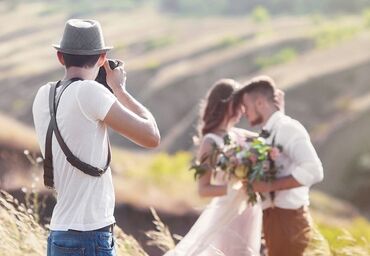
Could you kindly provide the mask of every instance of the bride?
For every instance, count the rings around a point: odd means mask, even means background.
[[[201,197],[213,197],[212,201],[208,204],[196,222],[187,234],[177,245],[174,249],[166,253],[165,256],[215,256],[219,255],[228,256],[255,256],[260,255],[261,236],[262,228],[262,208],[260,202],[252,206],[247,203],[247,199],[246,188],[241,182],[225,179],[222,173],[217,172],[211,168],[198,180],[198,190]],[[201,112],[201,119],[199,131],[200,137],[200,145],[197,157],[199,160],[205,155],[209,154],[212,150],[214,143],[219,147],[224,146],[223,138],[227,133],[232,139],[239,140],[245,140],[246,137],[257,136],[253,133],[242,129],[235,128],[234,125],[238,123],[243,113],[243,109],[235,109],[232,101],[232,97],[238,86],[236,81],[229,79],[222,79],[214,84],[208,93],[203,105]]]

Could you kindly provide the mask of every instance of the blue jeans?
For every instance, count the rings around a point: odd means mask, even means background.
[[[112,233],[108,232],[88,231],[84,232],[68,231],[51,231],[48,238],[47,252],[47,256],[116,256],[114,245],[114,239]]]

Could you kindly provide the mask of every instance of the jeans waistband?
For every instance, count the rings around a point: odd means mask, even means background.
[[[68,229],[68,231],[79,232],[108,232],[113,233],[113,231],[115,223],[111,224],[107,226],[94,230],[84,231],[75,230],[71,229]]]

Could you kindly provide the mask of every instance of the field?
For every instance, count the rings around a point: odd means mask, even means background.
[[[94,2],[61,0],[51,1],[0,1],[0,21],[2,25],[0,36],[0,160],[0,188],[9,192],[19,200],[18,204],[4,192],[1,199],[1,217],[4,221],[0,231],[0,253],[12,251],[14,255],[43,255],[47,227],[41,226],[26,212],[17,206],[25,200],[25,194],[33,192],[50,195],[42,186],[41,169],[30,162],[30,156],[34,158],[40,155],[33,129],[31,109],[33,99],[39,87],[47,81],[61,79],[63,70],[56,60],[55,51],[50,45],[59,41],[65,21],[69,18],[80,17],[97,19],[101,22],[108,45],[115,45],[110,57],[123,59],[128,76],[128,90],[152,111],[158,122],[162,137],[160,149],[144,151],[112,132],[111,137],[114,146],[112,167],[117,201],[116,214],[119,226],[131,237],[119,230],[118,249],[122,255],[160,255],[161,249],[146,244],[148,239],[143,232],[155,229],[149,207],[153,206],[172,233],[184,235],[208,201],[198,196],[192,173],[188,170],[196,148],[193,142],[197,124],[199,104],[208,89],[219,78],[230,77],[243,82],[258,74],[269,74],[286,93],[287,113],[302,122],[308,129],[325,168],[325,181],[314,187],[312,209],[315,221],[328,243],[333,255],[369,255],[370,225],[370,210],[367,196],[370,191],[370,140],[369,136],[370,94],[369,86],[370,52],[366,51],[370,42],[370,6],[364,7],[366,1],[349,6],[343,1],[337,1],[334,9],[346,5],[350,12],[331,13],[325,6],[331,1],[325,0],[319,6],[327,11],[310,12],[300,9],[278,8],[272,5],[249,8],[239,1],[240,9],[248,12],[236,15],[235,6],[224,13],[225,5],[215,5],[211,14],[205,9],[192,7],[205,5],[201,2],[176,0],[177,5],[169,5],[167,1],[151,1],[148,5],[137,1],[98,1]],[[171,241],[168,235],[161,234],[154,242]],[[324,255],[313,244],[309,255]],[[53,202],[46,207],[46,217],[50,217]],[[243,121],[241,127],[249,128]],[[26,156],[23,150],[29,150]]]

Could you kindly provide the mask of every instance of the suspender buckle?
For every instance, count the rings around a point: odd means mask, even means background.
[[[97,168],[97,171],[100,177],[101,176],[103,175],[105,171],[101,168]]]

